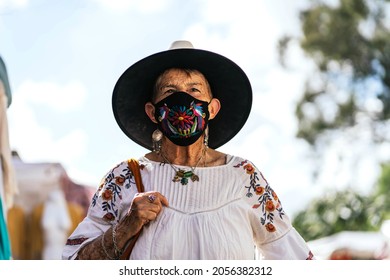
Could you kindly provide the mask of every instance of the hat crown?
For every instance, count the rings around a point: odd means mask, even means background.
[[[179,49],[188,48],[192,49],[194,48],[193,44],[189,41],[183,40],[176,40],[178,41],[174,41],[171,45],[169,49],[170,50]]]

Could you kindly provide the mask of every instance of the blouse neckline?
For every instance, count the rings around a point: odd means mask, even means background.
[[[211,166],[207,167],[199,166],[195,169],[210,169],[217,168],[226,167],[233,164],[235,160],[236,157],[232,155],[227,154],[226,157],[226,163],[222,165]],[[147,162],[154,165],[159,165],[163,162],[160,162],[152,160],[149,159],[144,156],[142,156],[139,160],[142,162]],[[172,164],[176,167],[181,168],[191,168],[191,167],[186,165],[182,165]],[[169,165],[168,162],[167,164]]]

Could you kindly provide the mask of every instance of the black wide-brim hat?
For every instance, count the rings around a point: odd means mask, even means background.
[[[145,112],[145,104],[151,100],[155,82],[161,73],[170,68],[196,69],[204,75],[210,85],[213,97],[219,99],[221,104],[221,109],[215,118],[209,121],[209,147],[216,149],[231,140],[243,127],[250,113],[252,104],[252,89],[248,77],[238,65],[229,59],[216,53],[204,50],[192,48],[191,42],[179,41],[171,45],[186,44],[185,48],[179,48],[175,47],[168,50],[151,55],[137,62],[128,68],[119,78],[114,88],[112,100],[113,113],[120,128],[132,141],[152,151],[153,147],[151,135],[158,125],[151,121]]]

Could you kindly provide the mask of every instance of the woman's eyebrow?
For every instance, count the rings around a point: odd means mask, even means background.
[[[189,82],[191,83],[187,83],[187,85],[202,85],[202,83],[200,82]]]
[[[179,87],[175,84],[165,84],[167,85],[163,85],[159,88],[161,89],[168,88],[174,88]],[[188,82],[190,83],[186,83],[185,86],[200,86],[204,85],[200,82]]]
[[[167,85],[163,85],[159,88],[161,89],[168,88],[176,88],[177,86],[173,84],[165,84]]]
[[[189,82],[191,83],[187,83],[186,86],[200,86],[204,85],[200,82]]]

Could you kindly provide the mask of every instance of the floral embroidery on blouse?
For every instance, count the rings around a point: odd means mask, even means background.
[[[260,218],[261,224],[265,226],[266,230],[269,232],[276,232],[276,227],[274,224],[274,218],[276,214],[282,219],[285,214],[280,201],[277,195],[270,186],[267,181],[261,173],[262,172],[257,172],[253,165],[247,160],[244,160],[233,167],[238,168],[242,167],[250,177],[249,186],[244,186],[247,190],[246,197],[251,197],[254,195],[258,196],[256,204],[252,205],[252,208],[256,209],[261,207],[262,213]],[[259,175],[264,181],[266,185],[261,187]]]
[[[68,245],[73,246],[82,244],[83,242],[89,239],[89,238],[82,237],[82,238],[67,239],[66,245]]]
[[[118,171],[117,169],[123,165],[119,164],[110,170],[100,184],[98,190],[94,195],[92,199],[91,207],[96,207],[98,199],[100,195],[102,201],[101,206],[104,214],[102,218],[107,221],[113,221],[118,217],[119,211],[117,200],[122,198],[121,192],[123,187],[129,189],[131,185],[135,183],[134,178],[128,166],[124,167],[123,169]]]

